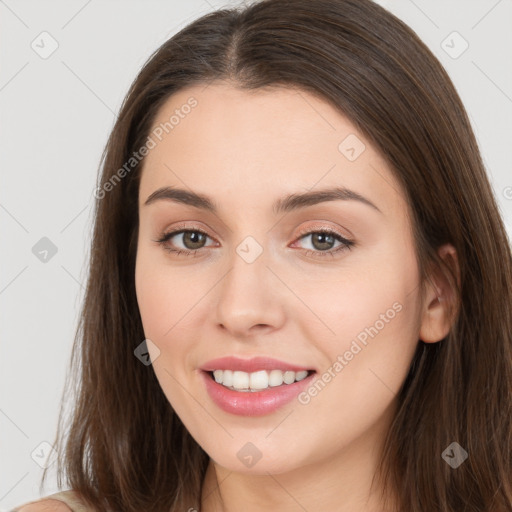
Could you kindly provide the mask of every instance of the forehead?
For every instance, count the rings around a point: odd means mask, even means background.
[[[239,199],[238,206],[246,206],[250,195],[261,207],[263,198],[274,199],[284,194],[332,186],[343,186],[372,197],[385,209],[405,207],[399,185],[382,157],[348,119],[321,98],[299,89],[277,87],[254,90],[243,90],[223,82],[213,82],[208,85],[202,84],[182,89],[168,98],[156,115],[150,134],[155,144],[144,160],[140,189],[141,204],[157,187],[172,186],[189,189],[208,195],[221,196],[218,201]]]

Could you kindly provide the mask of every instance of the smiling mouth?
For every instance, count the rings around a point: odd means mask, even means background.
[[[272,370],[261,370],[253,372],[248,372],[233,370],[224,370],[218,369],[211,371],[207,371],[211,379],[224,387],[233,391],[244,392],[255,392],[262,391],[273,388],[277,388],[290,385],[305,379],[314,373],[314,370],[288,371],[280,370],[276,369]]]

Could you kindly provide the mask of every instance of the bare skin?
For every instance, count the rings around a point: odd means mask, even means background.
[[[409,211],[402,190],[383,158],[345,117],[316,96],[292,89],[242,91],[223,81],[181,90],[166,101],[153,125],[164,123],[193,96],[198,104],[150,151],[144,163],[139,192],[139,230],[136,271],[137,298],[146,335],[161,352],[152,351],[153,368],[164,393],[191,434],[210,456],[202,502],[203,512],[221,512],[274,510],[291,511],[382,512],[378,480],[371,486],[382,443],[396,409],[396,394],[405,379],[419,339],[434,344],[449,332],[450,322],[446,307],[452,295],[447,283],[438,279],[421,294]],[[243,357],[266,356],[315,369],[318,377],[330,372],[331,379],[317,395],[295,399],[268,415],[249,417],[224,412],[208,396],[199,369],[207,360],[228,355]],[[286,195],[326,189],[344,186],[372,202],[376,208],[355,199],[326,201],[276,215],[271,205]],[[157,240],[165,233],[181,229],[205,231],[204,243],[192,257],[167,251]],[[219,209],[216,213],[166,199],[143,204],[154,191],[167,185],[207,195]],[[336,373],[332,365],[353,347],[351,342],[373,325],[377,331]],[[263,252],[249,264],[236,250],[250,236]],[[251,468],[244,464],[236,454],[250,441],[262,456]],[[166,247],[191,252],[195,246],[180,233],[165,243]],[[340,150],[339,145],[352,133],[366,146],[351,152],[357,138]],[[328,229],[335,235],[320,243],[309,233]],[[456,262],[453,247],[446,245],[439,252]],[[355,243],[349,248],[343,246],[337,235]]]
[[[23,507],[19,509],[19,512],[72,512],[70,508],[64,503],[60,501],[51,499],[44,499],[34,503],[30,504]]]

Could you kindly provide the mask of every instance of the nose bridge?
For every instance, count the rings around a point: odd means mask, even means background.
[[[230,269],[225,279],[223,295],[235,299],[240,307],[247,301],[247,305],[255,303],[260,299],[265,299],[264,295],[268,292],[268,277],[269,271],[267,267],[268,263],[267,252],[263,245],[264,241],[260,243],[253,236],[246,236],[239,244],[234,247],[234,251],[230,260]]]
[[[279,302],[275,287],[275,278],[267,266],[271,264],[268,258],[269,251],[257,240],[251,236],[247,236],[235,247],[230,260],[230,267],[219,289],[219,297],[217,311],[217,321],[225,327],[241,334],[255,325],[267,325],[275,327],[282,322],[282,306]]]

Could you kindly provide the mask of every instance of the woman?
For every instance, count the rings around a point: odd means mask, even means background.
[[[369,0],[264,0],[239,10],[222,10],[204,16],[179,32],[154,53],[131,87],[106,148],[97,199],[89,281],[73,357],[79,387],[69,433],[62,424],[58,431],[59,487],[64,473],[70,489],[19,509],[130,511],[326,510],[333,511],[512,511],[511,416],[512,381],[511,250],[466,112],[445,70],[410,28]]]

